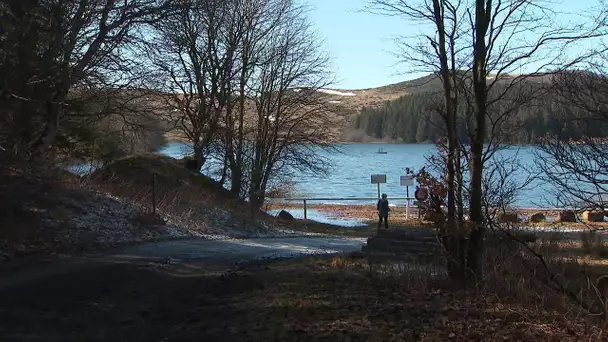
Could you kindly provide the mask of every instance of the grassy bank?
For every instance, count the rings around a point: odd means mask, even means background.
[[[530,226],[537,227],[543,227],[585,229],[591,228],[600,229],[608,228],[608,222],[584,222],[582,218],[582,212],[577,215],[578,222],[559,222],[558,217],[561,210],[553,209],[514,209],[510,212],[516,213],[522,222],[535,214],[542,214],[547,219],[542,222],[527,222]],[[306,208],[316,210],[343,219],[362,219],[372,223],[378,219],[376,206],[375,203],[365,204],[355,204],[345,205],[309,203]],[[389,220],[397,224],[409,224],[407,221],[419,219],[418,209],[414,206],[406,210],[405,206],[391,207]],[[285,203],[270,203],[266,204],[265,209],[270,210],[292,209],[303,210],[303,204],[296,202],[287,202]]]
[[[182,161],[156,154],[143,154],[119,159],[100,168],[84,178],[51,167],[31,174],[24,169],[0,169],[0,210],[0,263],[21,259],[58,258],[108,250],[120,245],[153,241],[199,237],[212,238],[232,237],[236,238],[299,234],[310,229],[321,232],[327,228],[309,228],[314,223],[296,224],[300,231],[289,230],[291,223],[280,221],[261,212],[256,212],[256,217],[252,219],[250,209],[247,204],[231,195],[228,191],[211,179],[187,169]]]
[[[277,221],[290,226],[291,229],[305,233],[313,233],[339,236],[368,237],[372,236],[377,230],[377,221],[373,220],[364,221],[364,226],[358,227],[344,227],[336,225],[322,223],[310,220],[294,220],[292,221]],[[426,228],[430,227],[429,223],[416,220],[410,220],[406,221],[395,221],[391,222],[390,227],[391,230],[414,229]]]

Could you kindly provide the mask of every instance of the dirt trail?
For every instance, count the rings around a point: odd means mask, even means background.
[[[228,308],[218,308],[208,300],[228,294],[255,290],[259,284],[234,274],[240,267],[255,268],[267,266],[252,261],[314,254],[344,252],[360,250],[363,239],[318,236],[304,237],[207,240],[200,239],[151,243],[128,247],[110,254],[76,258],[53,263],[44,263],[15,270],[6,268],[0,271],[0,341],[186,341],[217,340],[218,335],[189,335],[174,329],[194,317],[204,317],[228,324],[231,320],[221,315],[232,313]],[[210,310],[204,314],[194,314],[191,310]]]
[[[295,257],[301,255],[335,253],[355,251],[359,250],[365,241],[359,238],[308,236],[288,237],[215,240],[195,239],[148,243],[125,248],[110,254],[75,258],[54,263],[42,263],[16,270],[13,268],[0,270],[0,291],[29,282],[35,282],[50,277],[108,265],[129,263],[134,264],[176,264],[203,261],[219,262],[224,265],[233,265],[239,263],[268,259]]]

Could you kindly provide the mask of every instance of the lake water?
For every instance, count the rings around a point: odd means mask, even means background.
[[[329,155],[324,151],[319,151],[321,155],[329,156],[332,162],[332,168],[328,175],[320,175],[300,173],[293,179],[298,197],[317,198],[377,197],[377,186],[370,183],[371,174],[386,174],[387,184],[381,184],[381,192],[387,194],[389,198],[406,197],[406,189],[400,185],[400,176],[405,174],[405,167],[417,170],[426,165],[426,157],[435,151],[435,146],[430,144],[345,144],[337,146],[340,152]],[[517,207],[532,208],[546,206],[550,189],[548,185],[538,181],[534,181],[525,189],[521,191],[515,202]],[[524,166],[533,169],[534,163],[534,147],[516,147],[499,152],[503,156],[516,156]],[[189,153],[188,145],[181,143],[172,143],[163,147],[160,152],[171,157],[180,158]],[[309,203],[325,203],[344,204],[367,203],[374,202],[369,200],[361,201],[325,200]],[[516,181],[526,178],[529,172],[523,169],[511,175]],[[212,174],[214,163],[202,173]],[[380,148],[388,153],[384,154],[376,153]],[[410,197],[413,197],[414,188],[410,187]],[[394,204],[403,204],[403,201],[393,200]]]

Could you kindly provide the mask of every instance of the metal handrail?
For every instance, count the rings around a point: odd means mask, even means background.
[[[267,200],[271,202],[275,200],[292,201],[303,201],[304,219],[307,219],[307,201],[328,201],[363,200],[376,200],[380,198],[376,197],[357,197],[359,198],[351,197],[346,197],[342,198],[268,198]],[[413,197],[391,197],[390,200],[406,200],[406,220],[409,215],[409,200],[417,200]]]
[[[375,200],[380,199],[377,197],[345,197],[341,198],[267,198],[267,200],[273,200],[296,201],[318,201],[322,200],[326,201],[331,200]],[[391,197],[388,199],[397,200],[414,200],[417,198],[413,197]]]

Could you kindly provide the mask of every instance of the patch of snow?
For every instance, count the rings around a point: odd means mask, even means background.
[[[83,250],[110,247],[123,243],[137,243],[149,241],[171,240],[193,238],[227,241],[248,238],[282,238],[312,236],[317,236],[322,234],[307,233],[291,230],[286,222],[278,223],[261,220],[253,220],[225,209],[212,206],[194,206],[180,214],[173,214],[157,209],[157,214],[162,220],[148,221],[150,209],[134,203],[128,200],[99,192],[74,190],[58,194],[53,194],[53,210],[41,210],[42,206],[35,202],[23,206],[37,218],[39,230],[54,234],[50,240],[60,253],[69,254],[74,246],[83,246]],[[13,247],[5,251],[0,247],[0,263],[11,258]],[[41,199],[46,199],[47,194],[40,194]]]
[[[336,90],[326,89],[318,89],[318,91],[324,93],[332,95],[347,96],[356,96],[356,94],[351,92],[341,92]]]
[[[327,102],[329,103],[338,104],[342,102],[338,100],[331,100]]]

